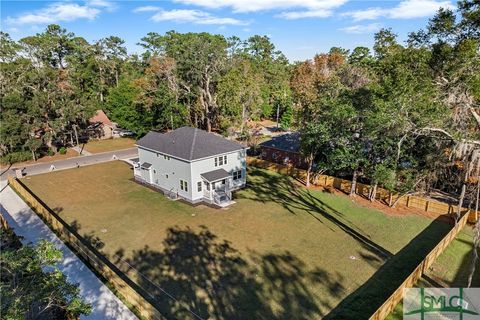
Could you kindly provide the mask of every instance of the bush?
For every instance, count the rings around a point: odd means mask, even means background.
[[[63,155],[67,153],[67,149],[65,147],[61,147],[59,150],[59,153]]]
[[[53,150],[49,149],[47,152],[48,157],[49,156],[51,156],[55,155],[55,152]]]
[[[20,151],[16,152],[13,152],[0,157],[0,163],[5,164],[12,164],[17,162],[21,162],[25,161],[32,160],[32,153],[29,151]]]

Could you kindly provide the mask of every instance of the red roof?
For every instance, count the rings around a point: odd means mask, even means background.
[[[89,122],[93,124],[93,123],[97,123],[99,122],[105,125],[112,126],[113,126],[112,122],[110,120],[104,112],[100,109],[101,110],[97,110],[95,115],[89,119]]]

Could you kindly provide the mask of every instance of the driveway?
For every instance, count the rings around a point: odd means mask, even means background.
[[[82,166],[94,164],[111,161],[117,159],[129,159],[137,156],[137,147],[112,151],[90,155],[80,156],[72,158],[54,161],[53,162],[34,164],[25,166],[25,171],[26,175],[34,175],[49,172],[53,170],[60,170],[74,168],[78,166]],[[9,176],[15,176],[15,170],[24,168],[13,165],[10,169],[4,171],[1,175],[2,180],[4,180]]]
[[[81,317],[81,319],[101,320],[102,319],[115,319],[124,320],[137,318],[95,275],[43,222],[13,190],[3,181],[0,185],[0,209],[2,214],[17,235],[23,237],[22,242],[25,244],[30,243],[34,244],[43,239],[50,241],[63,252],[63,258],[59,266],[60,270],[65,274],[70,282],[79,283],[79,287],[82,295],[88,302],[92,304],[92,313],[88,316]]]

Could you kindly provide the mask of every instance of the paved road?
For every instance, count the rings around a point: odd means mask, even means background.
[[[52,164],[56,170],[60,170],[72,168],[79,166],[89,165],[114,160],[114,156],[118,159],[125,159],[132,158],[137,156],[137,148],[130,148],[128,149],[118,150],[90,155],[80,156],[62,160],[59,160],[51,162],[34,164],[25,166],[25,172],[27,176],[45,173],[52,171]],[[22,167],[13,165],[10,169],[3,172],[1,176],[2,180],[7,178],[9,176],[15,176],[15,169],[21,169]]]
[[[123,320],[138,319],[94,274],[43,222],[21,199],[4,181],[0,185],[2,191],[0,193],[0,209],[3,215],[16,234],[23,237],[22,243],[37,243],[40,239],[45,239],[53,242],[55,246],[63,252],[63,258],[59,266],[60,270],[65,274],[70,282],[79,283],[79,287],[82,295],[88,302],[92,304],[92,313],[88,316],[81,317],[81,319],[96,320],[115,320],[113,319]]]

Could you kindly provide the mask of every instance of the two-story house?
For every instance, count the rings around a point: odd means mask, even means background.
[[[208,133],[199,129],[188,127],[183,127],[167,133],[151,132],[137,141],[138,153],[138,159],[134,159],[134,177],[139,181],[154,187],[172,198],[180,198],[192,203],[205,202],[222,206],[231,204],[232,191],[244,187],[246,183],[246,148],[237,142],[231,141],[213,133]]]

